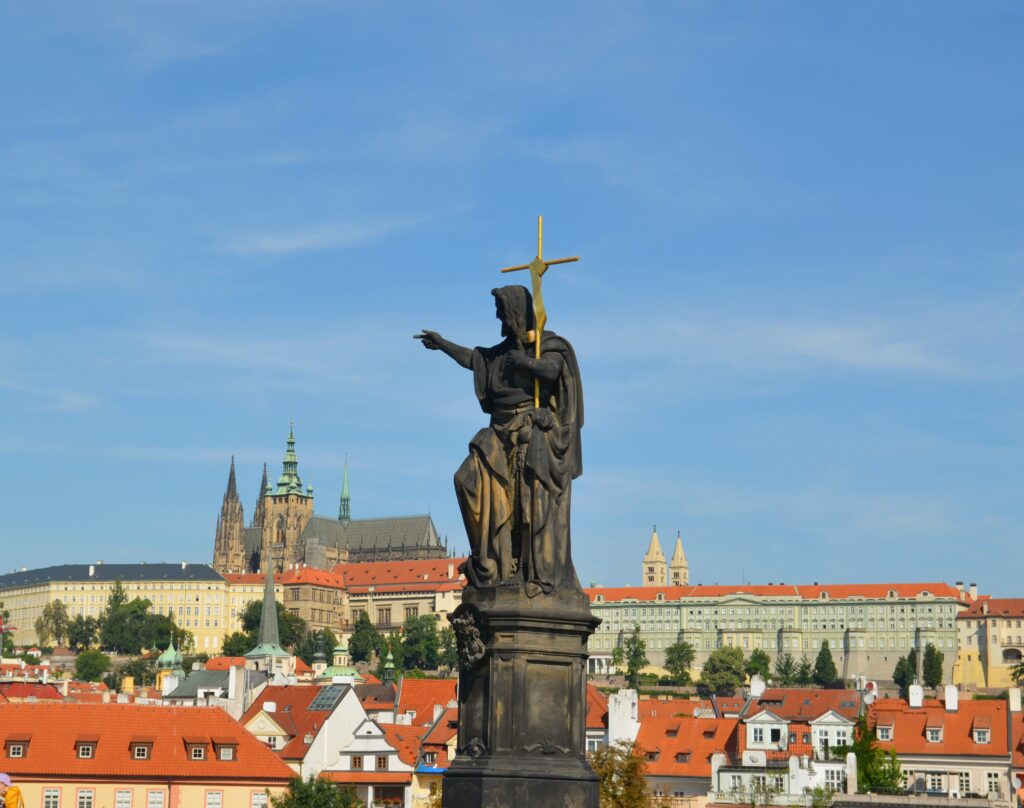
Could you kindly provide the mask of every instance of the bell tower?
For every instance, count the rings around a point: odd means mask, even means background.
[[[667,582],[667,563],[660,544],[655,524],[649,546],[643,560],[643,569],[641,581],[641,586],[664,586]]]
[[[295,449],[294,424],[290,429],[283,461],[283,469],[275,487],[268,482],[263,499],[261,555],[261,571],[267,571],[268,559],[274,558],[274,566],[279,572],[303,560],[302,533],[313,514],[313,488],[311,484],[304,488],[298,469],[298,461]]]

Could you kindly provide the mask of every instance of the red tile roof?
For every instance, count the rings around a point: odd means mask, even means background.
[[[386,724],[377,724],[383,732],[388,744],[396,750],[401,761],[410,766],[415,766],[422,741],[430,728],[426,726],[417,726]]]
[[[823,592],[827,592],[829,599],[864,598],[884,598],[893,590],[898,598],[914,598],[926,591],[935,597],[954,598],[968,602],[970,597],[946,583],[922,583],[794,585],[777,584],[769,585],[755,585],[631,587],[595,587],[584,590],[592,603],[600,595],[605,602],[619,602],[624,600],[655,601],[660,593],[665,601],[676,601],[683,598],[720,598],[724,596],[744,594],[761,597],[820,599]]]
[[[1005,617],[1024,618],[1024,598],[984,598],[972,603],[970,607],[962,611],[957,615],[957,619],[974,619],[988,617]]]
[[[276,709],[267,713],[290,737],[287,743],[275,753],[285,760],[300,760],[304,758],[311,744],[305,740],[307,735],[315,737],[330,713],[326,711],[310,711],[309,706],[326,686],[292,685],[270,685],[265,688],[253,704],[242,717],[241,723],[244,727],[259,713],[264,711],[264,705],[268,702],[273,702]]]
[[[299,657],[295,657],[294,664],[296,674],[305,674],[312,673],[312,667]]]
[[[244,780],[282,784],[295,775],[269,749],[250,735],[220,708],[162,707],[114,704],[23,703],[0,705],[0,735],[31,733],[32,737],[24,758],[4,760],[4,769],[16,778],[41,778],[53,781],[64,776],[159,778],[163,779],[196,778],[223,780]],[[229,739],[237,745],[235,761],[221,761],[210,747],[204,761],[195,761],[187,755],[185,737],[196,737],[209,744],[212,738]],[[131,742],[141,731],[153,740],[149,760],[136,760],[132,758]],[[86,736],[97,738],[93,759],[78,759],[75,747],[75,741]]]
[[[276,577],[277,582],[288,585],[301,584],[307,584],[340,589],[344,588],[345,582],[344,577],[336,573],[318,569],[313,567],[302,567],[285,570],[281,575]]]
[[[54,685],[28,682],[10,682],[0,684],[0,691],[9,701],[22,700],[33,698],[40,700],[59,701],[63,700],[63,695]]]
[[[205,664],[205,670],[212,671],[223,671],[228,670],[232,667],[245,667],[245,657],[237,657],[217,656],[209,659]]]
[[[751,717],[761,711],[767,709],[780,718],[789,721],[806,721],[815,719],[832,710],[851,720],[856,720],[859,714],[861,701],[859,693],[854,690],[826,690],[811,688],[768,688],[757,700],[752,700],[744,713],[744,717]]]
[[[645,755],[650,752],[657,753],[657,760],[652,760],[647,756],[647,776],[697,777],[711,778],[711,755],[722,752],[736,757],[737,719],[672,717],[652,717],[642,720],[636,743]]]
[[[353,592],[366,591],[367,587],[374,586],[376,591],[409,591],[443,589],[461,589],[465,584],[465,579],[457,569],[466,558],[424,560],[348,563],[336,565],[332,571],[343,577],[346,587]]]
[[[415,712],[412,723],[419,726],[428,726],[434,723],[434,707],[439,705],[444,708],[457,699],[457,679],[415,679],[404,676],[399,683],[396,715],[401,715],[411,711]]]
[[[261,573],[223,573],[222,576],[228,583],[235,584],[243,583],[260,584],[265,584],[265,575]],[[275,574],[275,584],[280,584],[279,577]]]
[[[608,697],[594,685],[588,682],[586,688],[586,729],[604,730],[608,725]]]
[[[905,701],[898,699],[879,699],[869,707],[869,723],[881,726],[893,726],[892,741],[879,741],[880,748],[894,750],[899,754],[930,755],[961,755],[984,756],[1007,754],[1007,702],[1000,700],[960,700],[956,712],[947,712],[941,702],[928,699],[921,708],[910,708]],[[979,718],[991,721],[990,743],[980,744],[973,742],[972,727]],[[925,731],[927,726],[942,726],[942,741],[928,742]]]

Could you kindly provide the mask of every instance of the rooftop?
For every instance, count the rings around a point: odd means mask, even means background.
[[[640,601],[675,601],[692,598],[718,599],[729,596],[748,595],[760,599],[801,600],[816,601],[826,599],[883,599],[887,598],[912,599],[920,597],[947,598],[970,602],[970,597],[953,586],[943,583],[910,583],[795,585],[779,584],[757,585],[670,586],[654,587],[593,587],[584,589],[592,603],[600,596],[604,602]]]
[[[69,564],[15,572],[0,576],[0,589],[46,584],[50,582],[112,582],[116,580],[131,581],[222,581],[222,577],[207,564],[175,563],[101,564]]]

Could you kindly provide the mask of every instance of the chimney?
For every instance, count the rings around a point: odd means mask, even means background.
[[[750,698],[758,698],[763,695],[766,686],[764,678],[759,674],[755,674],[751,677],[750,686]]]
[[[988,602],[983,602],[982,605],[982,613],[986,616],[989,612],[989,606]]]
[[[977,600],[978,595],[977,588],[977,584],[973,582],[969,584],[969,595],[972,600]]]
[[[923,687],[918,684],[912,684],[909,688],[908,700],[910,708],[921,708],[923,704]]]
[[[964,593],[964,582],[962,581],[956,581],[955,584],[956,588],[961,595]]]
[[[95,576],[95,566],[93,565],[89,565],[88,572],[89,577],[91,578]]]
[[[1020,713],[1022,709],[1021,698],[1021,687],[1012,687],[1008,689],[1009,708],[1010,713]]]
[[[108,689],[102,692],[101,699],[103,704],[109,704],[111,700],[111,693]]]
[[[959,695],[957,686],[951,684],[945,685],[945,708],[947,712],[958,712],[958,697]]]
[[[454,564],[450,562],[448,565],[447,574],[449,580],[454,579]]]
[[[436,722],[440,717],[444,709],[443,705],[439,704],[435,704],[433,708],[433,721]]]
[[[187,566],[187,561],[182,560],[181,565],[182,570],[185,570]]]
[[[262,706],[262,711],[268,713],[273,713],[277,711],[277,703],[274,701],[266,701]]]

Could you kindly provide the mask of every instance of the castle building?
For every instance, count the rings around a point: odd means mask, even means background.
[[[993,688],[1004,688],[1012,685],[1012,671],[1024,658],[1024,598],[982,598],[974,602],[971,607],[958,615],[959,650],[953,675],[954,684]],[[971,583],[971,590],[975,591],[975,585]]]
[[[270,484],[265,466],[252,522],[246,528],[243,507],[238,493],[233,458],[215,533],[213,567],[222,574],[236,574],[266,571],[267,560],[273,556],[275,570],[280,573],[301,563],[324,570],[344,562],[393,561],[448,558],[447,548],[441,541],[430,516],[422,515],[377,519],[353,519],[349,486],[348,464],[346,460],[337,518],[316,515],[314,511],[314,492],[311,484],[304,484],[300,474],[293,426],[289,433],[280,476],[275,484]]]

